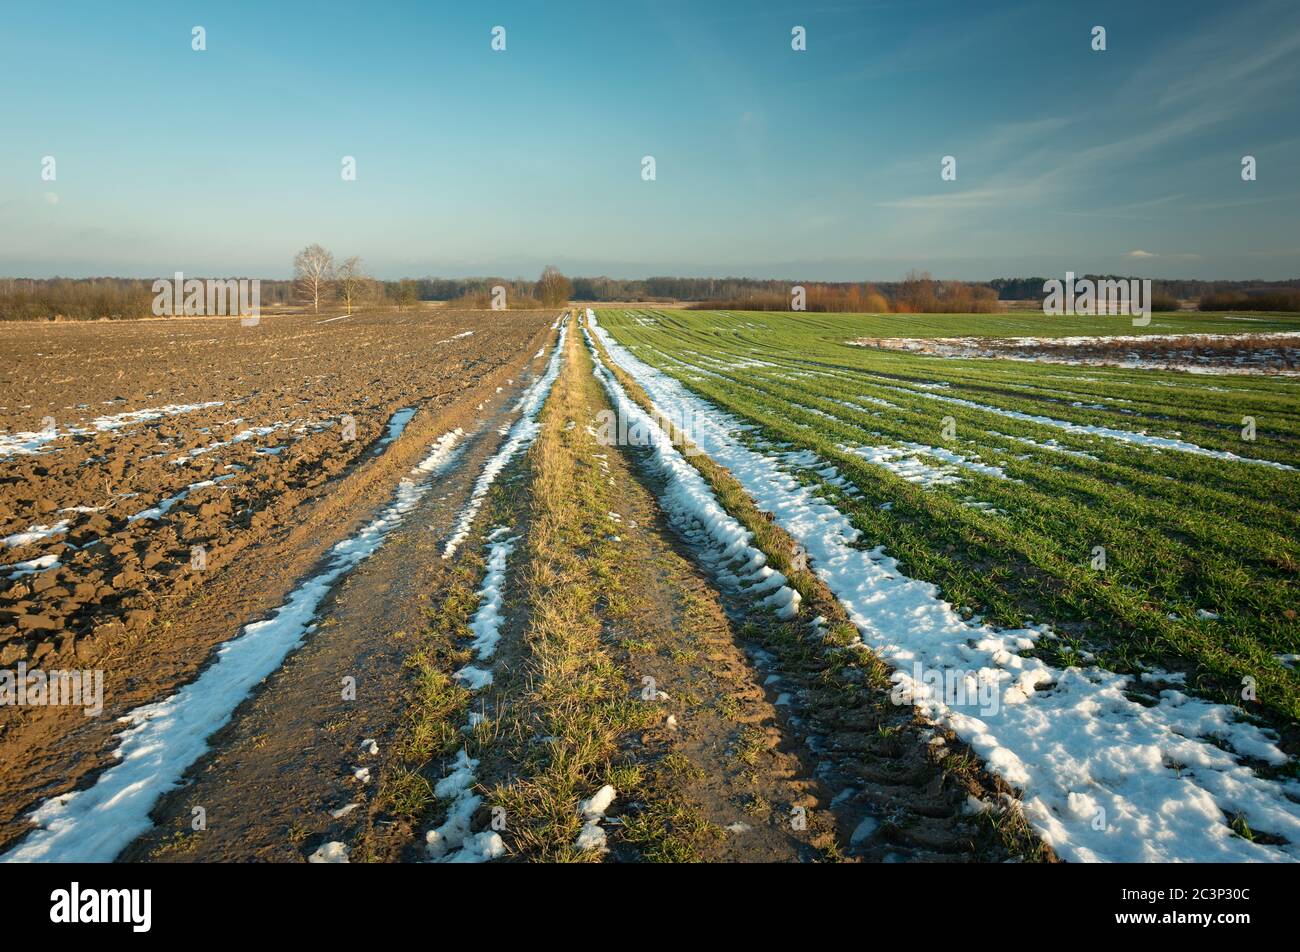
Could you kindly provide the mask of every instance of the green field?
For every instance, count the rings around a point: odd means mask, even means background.
[[[846,478],[828,480],[790,455],[789,469],[851,517],[866,548],[882,545],[909,576],[937,583],[945,599],[1002,626],[1047,621],[1063,638],[1037,650],[1055,665],[1090,662],[1124,673],[1155,666],[1186,673],[1188,689],[1209,698],[1236,703],[1279,725],[1300,716],[1300,676],[1287,656],[1300,653],[1296,578],[1300,563],[1300,472],[1246,461],[1266,461],[1300,469],[1300,391],[1294,378],[1189,373],[997,360],[939,358],[845,344],[862,337],[989,337],[1300,331],[1300,315],[1159,314],[1143,329],[1126,317],[1046,317],[1035,312],[988,315],[852,315],[609,309],[598,312],[602,325],[644,361],[673,376],[712,404],[758,426],[744,437],[762,449],[789,454],[810,449]],[[1057,423],[1180,442],[1183,450],[1064,428]],[[1255,418],[1256,438],[1242,438],[1243,417]],[[1257,701],[1242,696],[1245,677],[1254,679]],[[1093,567],[1099,545],[1105,549],[1105,568]],[[1186,451],[1188,446],[1243,460]]]
[[[692,318],[709,316],[708,329],[744,338],[748,330],[763,335],[782,328],[802,339],[810,337],[829,344],[861,337],[1052,337],[1094,335],[1300,333],[1300,314],[1237,311],[1220,313],[1184,312],[1155,312],[1146,327],[1134,326],[1130,317],[1071,315],[1048,317],[1037,311],[1013,311],[990,314],[855,314],[771,312],[696,312],[672,310],[602,311],[613,318],[620,313],[632,316],[652,314],[671,319],[671,325],[689,332],[703,330],[705,325],[693,323]]]

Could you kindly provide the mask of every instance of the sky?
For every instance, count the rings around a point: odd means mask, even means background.
[[[731,275],[812,280],[892,280],[915,268],[954,280],[1106,271],[1150,278],[1271,279],[1300,276],[1300,6],[1292,0],[837,2],[371,2],[6,2],[0,53],[0,276],[172,275],[288,277],[296,250],[317,241],[341,257],[360,255],[375,276],[535,276],[547,263],[584,276]],[[1256,180],[1242,181],[1244,155],[1256,157]],[[956,180],[940,178],[943,157],[956,158]],[[806,28],[806,50],[792,50],[793,27]],[[1094,26],[1105,27],[1106,50],[1092,50]],[[495,26],[505,27],[505,51],[491,49]],[[343,156],[355,158],[356,180],[343,179]],[[193,50],[193,27],[205,30],[206,50]],[[654,156],[655,179],[643,179],[643,156]]]

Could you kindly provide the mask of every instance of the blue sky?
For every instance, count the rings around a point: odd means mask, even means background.
[[[915,267],[954,279],[1111,270],[1146,277],[1277,278],[1300,276],[1300,5],[1288,0],[1249,2],[854,2],[176,3],[6,4],[0,59],[0,275],[288,274],[295,250],[317,240],[341,256],[360,254],[378,277],[485,274],[534,275],[547,262],[581,275],[728,274],[809,279],[890,280]],[[1241,156],[1257,157],[1258,180],[1241,181]],[[942,156],[957,157],[957,181],[940,181]],[[807,51],[790,50],[792,26],[807,27]],[[1092,26],[1107,28],[1107,51],[1090,50]],[[494,25],[506,27],[506,52],[489,49]],[[641,156],[655,156],[657,180],[641,180]],[[207,51],[191,50],[192,26],[206,28]],[[341,179],[342,156],[356,157],[357,181]],[[55,156],[57,180],[41,180],[41,159]]]

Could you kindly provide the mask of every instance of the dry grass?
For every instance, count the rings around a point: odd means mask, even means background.
[[[520,777],[491,791],[491,801],[505,807],[508,820],[507,842],[515,856],[546,861],[594,861],[601,854],[576,850],[573,846],[581,827],[576,804],[610,782],[623,798],[641,782],[640,768],[620,762],[619,737],[629,730],[648,725],[649,709],[628,694],[625,677],[602,644],[601,579],[618,557],[618,548],[603,540],[602,519],[612,504],[608,482],[592,476],[589,458],[596,445],[582,425],[566,428],[566,422],[590,419],[593,394],[590,367],[570,334],[565,367],[540,416],[541,432],[529,455],[533,475],[531,525],[527,548],[526,589],[530,614],[525,639],[529,654],[524,675],[526,691],[515,707],[519,721],[511,732],[522,740]]]

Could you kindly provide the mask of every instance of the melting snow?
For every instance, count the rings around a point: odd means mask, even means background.
[[[904,441],[896,446],[856,447],[844,446],[845,450],[860,456],[870,463],[883,468],[908,481],[919,484],[926,489],[963,482],[957,470],[964,469],[994,478],[1005,480],[1010,479],[1002,469],[945,449]],[[921,456],[930,456],[950,465],[936,466],[924,461]]]
[[[486,463],[472,490],[470,499],[461,514],[451,538],[447,541],[442,554],[443,558],[451,558],[468,535],[474,519],[480,509],[493,482],[514,456],[532,443],[540,429],[536,418],[559,372],[567,331],[567,322],[561,321],[559,338],[543,376],[531,385],[514,407],[523,413],[511,429],[505,443]]]
[[[1,567],[12,570],[6,578],[13,580],[28,575],[37,573],[58,567],[60,563],[57,554],[49,554]]]
[[[687,538],[702,548],[701,559],[726,582],[745,586],[744,591],[751,596],[762,596],[757,603],[776,610],[779,617],[788,619],[796,616],[800,597],[797,591],[786,585],[787,577],[766,564],[766,554],[749,543],[753,535],[722,508],[704,478],[683,458],[659,424],[626,395],[616,378],[607,370],[593,346],[591,350],[594,374],[603,384],[621,419],[628,421],[627,429],[630,439],[642,438],[652,451],[652,461],[664,482],[658,496],[674,527]],[[589,322],[595,327],[593,313],[588,309]]]
[[[435,787],[435,793],[439,798],[451,801],[444,824],[426,833],[426,846],[431,860],[442,862],[482,862],[497,858],[505,853],[504,841],[494,830],[472,833],[471,821],[482,800],[473,790],[478,762],[461,749],[451,766],[449,772]],[[489,535],[488,567],[480,593],[480,604],[469,626],[476,636],[471,646],[480,662],[491,658],[500,639],[501,612],[508,557],[517,538],[505,538],[510,530],[501,526]],[[477,692],[492,684],[492,672],[485,668],[466,666],[452,676],[472,691]],[[463,731],[468,733],[486,718],[478,712],[470,712]]]
[[[322,845],[308,857],[308,863],[319,864],[349,863],[350,848],[345,844],[339,841],[333,841]]]
[[[846,542],[857,533],[845,515],[782,470],[779,461],[743,446],[731,434],[738,422],[690,393],[681,384],[637,359],[590,320],[593,332],[669,418],[695,420],[694,441],[740,482],[759,505],[808,550],[812,567],[843,603],[866,643],[896,668],[894,681],[926,715],[950,726],[981,756],[989,768],[1023,791],[1022,810],[1044,840],[1066,859],[1080,861],[1272,861],[1300,859],[1300,783],[1290,779],[1268,780],[1256,774],[1241,757],[1279,764],[1287,762],[1272,733],[1252,726],[1237,707],[1204,701],[1173,689],[1162,690],[1150,708],[1128,698],[1133,679],[1095,667],[1058,669],[1020,653],[1051,633],[1044,627],[1001,630],[963,618],[932,584],[908,578],[880,548],[867,552]],[[944,693],[928,683],[925,673],[958,675],[990,690],[997,707],[948,706]],[[1237,837],[1224,817],[1243,814],[1253,829],[1280,835],[1289,843],[1278,847]]]
[[[1295,470],[1293,466],[1273,461],[1239,456],[1231,452],[1212,450],[1185,441],[1099,426],[1072,423],[1044,416],[1025,413],[979,403],[961,398],[927,392],[909,391],[920,397],[948,402],[1014,419],[1058,428],[1072,433],[1099,436],[1156,449],[1166,449],[1237,462],[1267,466],[1283,470]]]
[[[178,784],[186,768],[207,751],[207,738],[229,720],[238,704],[292,652],[314,628],[312,621],[318,607],[335,582],[376,551],[432,485],[430,479],[407,479],[399,484],[390,503],[357,534],[334,545],[327,554],[326,569],[298,585],[271,618],[245,625],[241,633],[217,648],[215,661],[194,680],[163,700],[135,708],[120,719],[127,726],[114,753],[117,763],[101,773],[93,786],[50,798],[28,816],[38,828],[2,857],[0,861],[110,862],[135,837],[151,828],[149,813],[158,797]],[[440,437],[429,457],[411,475],[420,477],[438,473],[454,459],[455,433]]]
[[[394,412],[388,422],[385,436],[378,441],[375,448],[376,454],[399,437],[415,414],[417,408],[403,408]]]
[[[26,531],[13,534],[6,537],[0,538],[0,545],[15,547],[30,545],[41,540],[66,532],[70,522],[69,520],[62,520],[52,525],[31,525]]]
[[[500,640],[500,627],[504,619],[501,613],[508,556],[512,553],[517,537],[501,538],[508,530],[499,528],[490,538],[486,575],[480,593],[480,605],[468,627],[476,635],[471,645],[479,661],[483,661],[492,657]]]
[[[581,801],[578,806],[578,814],[585,821],[575,843],[576,848],[583,851],[597,850],[603,852],[606,848],[606,832],[599,824],[605,813],[615,800],[616,790],[612,785],[606,784],[597,791],[591,798]]]

